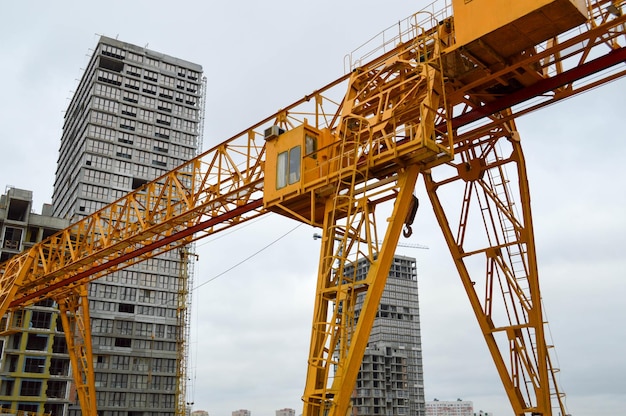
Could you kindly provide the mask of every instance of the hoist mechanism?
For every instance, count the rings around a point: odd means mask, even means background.
[[[0,313],[10,312],[46,298],[56,299],[61,309],[78,394],[84,415],[97,415],[85,285],[102,276],[272,211],[323,230],[307,374],[303,399],[305,416],[345,415],[350,411],[353,389],[396,246],[411,209],[415,184],[420,175],[515,415],[566,414],[545,338],[526,167],[514,118],[623,76],[626,72],[624,0],[531,0],[499,6],[499,0],[453,0],[452,7],[441,1],[397,24],[366,45],[377,45],[352,53],[349,73],[60,232],[0,266]],[[370,262],[368,276],[358,279],[346,266],[362,260]],[[382,227],[377,222],[377,207],[388,206]],[[365,299],[358,318],[354,315],[357,295]]]

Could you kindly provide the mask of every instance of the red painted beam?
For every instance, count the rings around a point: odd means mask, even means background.
[[[561,87],[565,85],[621,63],[626,63],[626,46],[612,51],[607,54],[549,78],[546,78],[530,86],[507,95],[501,98],[474,109],[467,113],[454,117],[451,121],[453,130],[503,110],[510,108],[525,101]]]

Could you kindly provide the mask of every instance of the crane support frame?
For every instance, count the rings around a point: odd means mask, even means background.
[[[75,371],[85,414],[96,415],[89,364],[88,321],[81,325],[78,319],[88,313],[81,296],[87,283],[106,274],[273,211],[324,229],[305,400],[305,415],[336,414],[343,416],[350,406],[350,393],[371,319],[353,316],[356,296],[371,296],[369,313],[377,307],[377,294],[384,279],[386,260],[397,244],[398,222],[394,219],[386,228],[387,237],[378,245],[376,207],[390,201],[401,219],[413,180],[420,172],[465,289],[516,415],[566,413],[545,338],[525,164],[514,118],[625,76],[626,19],[624,0],[587,0],[587,22],[510,56],[500,56],[492,48],[487,62],[479,38],[471,48],[456,41],[453,14],[417,13],[407,20],[409,29],[392,36],[383,35],[382,47],[350,59],[350,72],[184,164],[0,265],[0,315],[49,297],[65,303],[66,337],[76,337],[78,349],[71,349],[72,363],[84,367]],[[265,203],[264,172],[275,167],[266,165],[265,129],[276,125],[288,132],[308,123],[330,140],[319,152],[328,159],[314,168],[323,174],[303,175],[296,194],[274,203]],[[378,264],[364,282],[349,279],[346,270],[361,259]],[[461,197],[458,206],[448,206],[441,194],[455,188]],[[507,179],[506,167],[510,165],[517,180]],[[339,372],[331,382],[330,370],[335,364]],[[509,149],[507,154],[497,153],[498,145]],[[514,212],[519,203],[523,215]]]

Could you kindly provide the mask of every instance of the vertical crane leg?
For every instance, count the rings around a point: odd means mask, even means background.
[[[511,120],[479,138],[469,139],[458,146],[455,160],[450,164],[454,169],[443,178],[435,180],[430,172],[424,175],[427,192],[487,344],[516,415],[552,415],[551,399],[562,414],[566,414],[554,378],[556,370],[552,368],[545,336],[530,204],[529,189],[524,158],[515,125]],[[517,181],[508,179],[509,173],[517,177]],[[453,229],[456,219],[457,229]]]
[[[411,204],[412,195],[419,171],[417,164],[399,172],[394,188],[395,200],[393,211],[389,219],[382,247],[378,248],[373,200],[365,196],[352,196],[344,203],[337,203],[338,196],[327,201],[323,234],[308,369],[304,397],[304,415],[346,415],[349,411],[352,394],[369,337],[403,225]],[[363,279],[356,278],[356,263],[362,260],[367,261],[371,264],[367,276]],[[364,296],[360,315],[355,319],[354,311],[357,295]],[[341,214],[344,210],[348,211],[344,218]],[[345,220],[345,226],[340,224]]]
[[[90,325],[87,291],[87,283],[74,288],[72,293],[65,297],[55,299],[59,306],[63,329],[66,336],[66,340],[80,404],[82,416],[97,416],[95,384],[93,365]]]

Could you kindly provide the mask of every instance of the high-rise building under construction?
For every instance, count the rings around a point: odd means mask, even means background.
[[[0,408],[6,413],[18,416],[46,413],[61,416],[71,401],[70,392],[71,383],[70,362],[65,336],[60,329],[59,309],[53,299],[44,299],[25,309],[19,309],[0,317]],[[68,221],[50,216],[53,208],[48,204],[44,204],[40,214],[34,212],[32,191],[12,187],[8,187],[5,194],[0,195],[0,263],[20,254],[69,225]]]
[[[393,260],[358,376],[353,395],[352,415],[392,415],[425,416],[424,382],[422,360],[416,262],[414,258],[396,255]],[[348,267],[345,272],[349,274],[355,271],[357,280],[364,279],[369,269],[369,263],[364,260]],[[358,296],[355,312],[357,319],[363,303],[363,295]]]
[[[195,156],[201,148],[204,91],[202,69],[200,65],[106,37],[101,37],[67,110],[64,122],[52,201],[54,215],[74,221],[93,213]],[[88,290],[94,363],[97,407],[101,416],[171,416],[179,407],[181,382],[184,390],[185,340],[188,329],[180,297],[186,296],[188,279],[180,276],[189,269],[182,264],[187,261],[184,253],[172,251],[109,275],[91,283]],[[69,415],[80,414],[78,404],[69,408]]]

